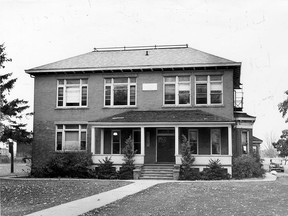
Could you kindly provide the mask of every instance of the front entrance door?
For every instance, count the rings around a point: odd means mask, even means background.
[[[167,135],[158,135],[157,138],[157,162],[175,162],[175,155],[174,157],[175,151],[175,136]]]

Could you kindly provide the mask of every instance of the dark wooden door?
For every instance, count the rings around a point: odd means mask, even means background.
[[[157,161],[158,163],[165,162],[175,162],[175,136],[158,136],[157,139]]]

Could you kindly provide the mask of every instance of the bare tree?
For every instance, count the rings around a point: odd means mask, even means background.
[[[261,153],[261,157],[275,158],[276,157],[279,155],[276,149],[274,148],[273,143],[277,141],[277,139],[275,133],[271,131],[271,132],[266,134],[265,140],[262,145],[261,148],[262,148]]]

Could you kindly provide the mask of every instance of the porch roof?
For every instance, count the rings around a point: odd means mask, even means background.
[[[209,122],[234,123],[234,121],[230,119],[212,114],[201,110],[164,110],[157,110],[155,111],[130,111],[118,114],[108,117],[91,121],[89,122],[110,123],[135,123],[148,122],[155,123],[159,122],[163,123],[167,122],[186,122],[184,123],[193,122],[203,122],[207,123]]]

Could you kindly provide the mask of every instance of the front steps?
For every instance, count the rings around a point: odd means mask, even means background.
[[[174,164],[148,164],[144,165],[141,171],[141,175],[140,175],[139,179],[160,180],[173,180],[173,172]]]

